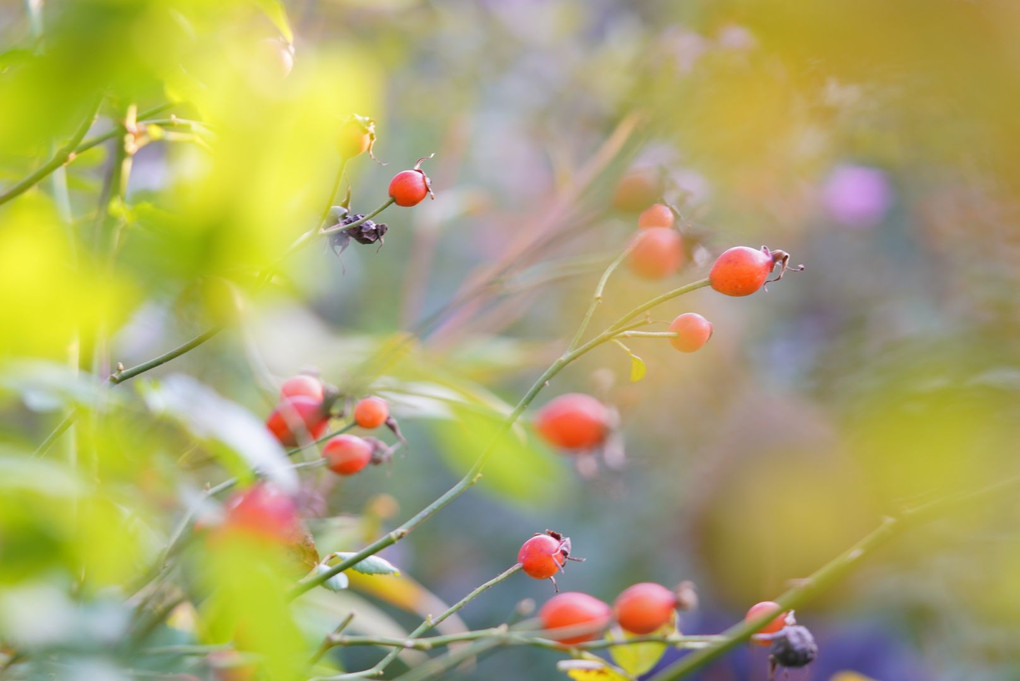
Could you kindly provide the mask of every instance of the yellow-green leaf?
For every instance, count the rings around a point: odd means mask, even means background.
[[[603,662],[591,660],[564,660],[557,663],[557,669],[576,681],[631,681],[632,677],[626,675],[623,671]]]
[[[631,361],[631,365],[630,380],[633,382],[637,382],[643,379],[647,371],[645,362],[639,357],[636,355],[632,354],[630,355]]]
[[[655,666],[667,649],[667,644],[655,642],[642,642],[624,645],[614,646],[609,649],[613,661],[629,674],[636,677],[646,673]],[[606,637],[613,640],[626,640],[634,636],[615,626]],[[666,625],[653,633],[667,635],[674,632],[676,628],[675,621]]]

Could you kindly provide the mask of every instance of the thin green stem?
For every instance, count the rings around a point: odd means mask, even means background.
[[[547,384],[565,367],[594,348],[612,340],[618,333],[628,331],[631,327],[626,324],[643,312],[668,300],[709,285],[706,279],[673,290],[644,303],[622,317],[612,326],[582,345],[567,352],[551,364],[535,382],[503,422],[497,432],[469,470],[457,483],[399,527],[385,535],[327,571],[302,579],[290,592],[291,598],[295,598],[317,586],[362,560],[396,543],[470,488],[480,479],[482,469],[504,436]],[[632,326],[641,326],[643,322]]]
[[[337,193],[342,183],[343,178],[345,174],[348,158],[342,155],[332,189],[321,213],[319,221],[319,227],[326,220],[333,205]],[[309,231],[314,233],[314,229]]]
[[[126,132],[124,126],[118,121],[113,130],[107,132],[85,140],[74,149],[74,156],[77,156],[86,151]],[[176,105],[173,103],[167,103],[147,110],[138,114],[139,124],[151,123],[151,121],[144,120],[163,112]]]
[[[640,331],[623,331],[614,335],[617,338],[637,338],[656,338],[665,339],[677,337],[677,332],[666,331],[664,332]]]
[[[982,489],[961,493],[933,501],[902,513],[896,517],[887,517],[870,533],[821,567],[812,574],[774,600],[784,610],[794,609],[807,602],[813,597],[831,587],[888,541],[912,526],[926,522],[953,509],[995,493],[1002,493],[1020,484],[1020,478],[1013,478]],[[770,619],[767,614],[756,620],[738,623],[721,633],[717,642],[684,658],[652,677],[651,681],[674,681],[710,663],[752,636]]]
[[[338,224],[324,229],[320,229],[318,233],[321,237],[359,226],[378,215],[394,203],[394,199],[390,198],[369,214],[349,224]]]
[[[679,296],[710,285],[709,278],[705,278],[672,290],[651,299],[633,309],[621,318],[608,329],[612,331],[618,330],[628,322],[643,313],[661,304]]]
[[[79,125],[68,142],[57,150],[49,161],[28,176],[0,195],[0,206],[20,195],[41,181],[57,169],[73,159],[76,149],[95,120],[102,98],[98,96],[94,103],[90,106],[88,114]]]
[[[159,356],[130,368],[117,371],[108,378],[109,382],[116,385],[126,381],[172,360],[184,354],[209,340],[223,330],[223,326],[214,326],[185,343]]]
[[[381,674],[388,666],[394,660],[399,656],[401,649],[416,641],[424,633],[434,628],[453,615],[482,593],[505,580],[522,569],[522,565],[517,563],[495,577],[474,589],[462,599],[435,618],[427,618],[403,640],[405,645],[397,646],[368,671],[364,672],[373,675]],[[353,645],[346,642],[333,644],[333,636],[327,639],[327,649],[337,645]],[[440,637],[429,638],[431,645],[426,650],[436,646]]]
[[[636,242],[632,241],[606,268],[602,274],[597,285],[590,304],[581,323],[568,347],[568,350],[575,348],[580,342],[596,310],[602,301],[604,289],[611,275],[624,260],[633,249]]]
[[[213,652],[232,649],[230,645],[222,644],[218,645],[173,645],[154,647],[141,650],[139,654],[147,656],[204,656]]]

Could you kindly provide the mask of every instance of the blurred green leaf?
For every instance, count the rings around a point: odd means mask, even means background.
[[[223,457],[228,468],[242,475],[253,469],[274,482],[286,491],[296,491],[298,479],[278,441],[270,433],[261,420],[239,405],[220,396],[215,391],[189,376],[182,374],[173,374],[160,382],[138,383],[139,391],[152,412],[176,421],[189,431],[196,439],[213,446],[214,451]],[[239,461],[245,462],[246,467],[238,470]]]
[[[520,429],[512,429],[501,435],[493,453],[487,462],[480,484],[485,488],[513,501],[528,504],[540,502],[554,495],[561,484],[563,469],[541,449],[533,444]],[[451,468],[460,473],[466,472],[502,431],[505,419],[503,415],[483,406],[464,403],[448,403],[451,418],[438,420],[433,423],[441,455]]]
[[[0,489],[5,495],[24,491],[47,496],[75,496],[83,493],[86,489],[81,479],[64,465],[56,462],[42,459],[30,458],[21,453],[6,449],[0,449]]]
[[[92,376],[82,373],[66,364],[41,360],[26,360],[5,363],[0,369],[0,392],[9,391],[20,396],[26,406],[35,411],[53,411],[73,404],[95,406],[100,399],[105,402],[117,399],[104,383],[96,382]]]

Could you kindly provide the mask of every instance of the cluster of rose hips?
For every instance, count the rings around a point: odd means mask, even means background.
[[[628,587],[619,595],[612,608],[595,597],[579,592],[559,593],[543,605],[539,612],[539,618],[545,630],[570,629],[565,635],[550,634],[553,639],[568,645],[590,640],[614,620],[627,632],[638,635],[651,633],[672,622],[677,608],[690,609],[693,605],[693,592],[689,583],[685,583],[674,592],[661,585],[645,582]],[[583,560],[570,555],[571,544],[570,539],[555,531],[548,530],[525,541],[518,552],[518,563],[527,576],[537,579],[551,579],[556,590],[555,573],[563,571],[567,560],[579,561]]]
[[[691,582],[683,582],[674,590],[653,582],[641,582],[629,586],[620,593],[611,606],[598,598],[582,592],[557,593],[541,607],[538,614],[541,625],[551,639],[566,645],[573,645],[594,639],[613,623],[631,635],[647,635],[676,626],[677,611],[694,609],[698,602]],[[762,625],[752,640],[757,644],[770,647],[771,666],[804,667],[817,655],[817,647],[811,634],[805,627],[797,625],[792,612],[783,612],[777,603],[765,601],[756,604],[748,610],[744,621],[754,621],[776,612],[775,617]],[[557,592],[555,574],[563,571],[568,560],[581,560],[570,555],[571,545],[570,539],[555,531],[548,530],[525,541],[518,552],[518,563],[527,576],[537,579],[551,579]]]
[[[287,379],[281,386],[279,403],[266,420],[266,427],[284,447],[295,447],[300,441],[313,442],[322,438],[327,431],[334,405],[339,402],[339,392],[316,377],[308,374],[300,374]],[[392,456],[392,449],[380,440],[341,433],[325,441],[321,454],[330,470],[339,475],[346,476],[357,474],[370,463],[376,465],[389,461]],[[360,400],[354,405],[353,420],[361,429],[372,430],[385,425],[398,437],[402,439],[396,420],[390,415],[387,402],[379,397],[370,396]]]
[[[581,393],[568,393],[555,398],[539,410],[535,420],[536,431],[550,444],[565,451],[584,453],[596,451],[604,445],[615,427],[615,413],[595,398]],[[789,267],[789,254],[780,250],[772,251],[766,246],[756,249],[740,246],[728,249],[717,258],[709,273],[709,284],[715,291],[731,296],[747,296],[763,288],[769,282],[781,279]],[[638,242],[630,253],[632,267],[637,267],[636,271],[652,271],[634,263],[635,252],[643,259],[647,253],[659,253],[666,241],[647,240],[645,234],[655,234],[655,230],[665,230],[681,238],[671,227],[674,215],[670,208],[662,204],[655,204],[640,215]],[[707,343],[713,333],[713,325],[700,314],[689,312],[678,315],[667,328],[675,334],[669,340],[675,348],[683,352],[695,352]],[[769,281],[769,276],[778,266],[779,272],[775,279]],[[647,251],[637,247],[646,242],[650,244]],[[676,248],[682,249],[682,241],[676,241]]]

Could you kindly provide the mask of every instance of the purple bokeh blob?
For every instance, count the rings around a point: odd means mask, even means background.
[[[826,210],[831,217],[843,225],[860,228],[873,228],[883,220],[892,202],[893,193],[889,180],[883,171],[868,166],[852,165],[841,165],[834,169],[827,180],[823,190],[823,203]]]

